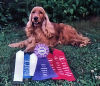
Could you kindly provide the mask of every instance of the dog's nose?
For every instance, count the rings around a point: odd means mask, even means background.
[[[38,19],[38,17],[34,17],[34,20],[37,21]]]

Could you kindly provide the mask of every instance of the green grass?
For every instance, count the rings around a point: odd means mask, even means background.
[[[21,49],[17,48],[12,48],[8,47],[8,44],[13,42],[17,42],[26,39],[24,32],[24,30],[20,28],[16,29],[11,29],[11,26],[9,27],[4,28],[4,30],[0,31],[0,86],[99,86],[100,84],[100,21],[96,22],[84,21],[80,22],[77,22],[69,23],[73,26],[80,32],[91,39],[91,44],[90,44],[85,47],[81,47],[83,48],[73,46],[65,45],[58,45],[56,48],[61,50],[64,51],[65,54],[68,61],[70,67],[75,76],[76,80],[75,82],[69,82],[65,80],[53,80],[35,81],[27,80],[20,84],[14,85],[13,81],[14,71],[15,57],[15,53],[19,50]],[[92,74],[91,70],[95,71]]]

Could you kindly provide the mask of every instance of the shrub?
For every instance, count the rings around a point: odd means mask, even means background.
[[[35,6],[40,6],[44,7],[44,8],[48,14],[50,18],[51,21],[58,22],[66,22],[70,21],[75,20],[85,19],[90,16],[94,16],[94,15],[96,16],[100,14],[100,1],[98,0],[50,0],[52,1],[48,0],[20,0],[2,0],[0,3],[0,21],[1,25],[5,26],[11,23],[21,25],[25,25],[27,23],[29,14],[30,14],[31,9]]]

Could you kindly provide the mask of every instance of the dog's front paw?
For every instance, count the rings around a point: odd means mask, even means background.
[[[10,44],[7,46],[11,47],[15,47],[13,48],[18,47],[19,47],[19,44],[15,43]]]
[[[81,44],[78,46],[83,47],[87,46],[85,45],[87,44]]]

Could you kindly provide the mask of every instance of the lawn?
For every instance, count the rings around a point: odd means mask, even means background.
[[[0,86],[99,86],[100,84],[100,21],[83,21],[79,22],[74,22],[68,23],[71,25],[75,27],[80,32],[91,39],[91,44],[90,44],[85,47],[79,48],[81,47],[66,45],[59,45],[54,48],[56,48],[61,50],[64,51],[65,54],[70,67],[76,79],[76,81],[74,82],[69,82],[65,80],[50,80],[52,79],[41,81],[37,81],[25,80],[24,82],[16,84],[14,84],[13,79],[14,73],[15,57],[15,53],[19,50],[21,49],[17,48],[12,48],[8,47],[8,44],[13,42],[17,42],[26,39],[25,32],[24,34],[24,29],[20,28],[17,27],[16,29],[11,25],[8,26],[4,28],[0,32]]]

